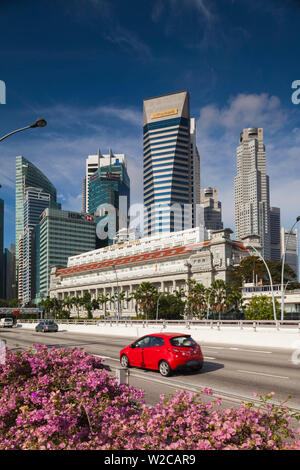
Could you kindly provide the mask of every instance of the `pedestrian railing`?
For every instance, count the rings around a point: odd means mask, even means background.
[[[204,326],[213,329],[219,330],[224,328],[233,327],[241,329],[250,328],[255,331],[260,328],[272,327],[278,330],[290,327],[296,328],[300,331],[300,321],[296,320],[280,320],[276,321],[270,320],[202,320],[191,319],[187,320],[146,320],[124,319],[107,318],[105,319],[54,319],[58,324],[73,325],[83,325],[106,326],[114,327],[118,326],[129,327],[137,326],[146,328],[156,326],[162,329],[168,329],[174,326],[181,326],[191,330],[196,327]],[[18,323],[36,323],[40,320],[34,319],[23,319],[18,321]]]

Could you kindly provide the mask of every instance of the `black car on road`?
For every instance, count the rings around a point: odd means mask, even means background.
[[[35,331],[38,332],[57,332],[58,330],[58,324],[51,320],[43,320],[35,327]]]

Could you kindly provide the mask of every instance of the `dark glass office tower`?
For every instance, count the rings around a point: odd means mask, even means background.
[[[97,243],[97,247],[106,246],[112,244],[116,233],[112,233],[111,228],[114,227],[116,232],[120,229],[128,226],[128,215],[130,203],[130,182],[125,163],[119,163],[118,160],[115,164],[100,167],[93,175],[89,177],[89,214],[93,214],[97,223],[105,227],[107,224],[108,236],[104,239],[100,239],[98,231]]]
[[[1,198],[0,201],[0,299],[5,298],[5,282],[4,284],[5,272],[4,251],[4,202]]]
[[[50,195],[51,207],[57,208],[61,208],[61,205],[57,201],[57,192],[55,187],[43,173],[32,163],[22,156],[17,156],[16,159],[16,228],[16,267],[18,267],[19,251],[19,238],[24,235],[24,205],[25,193],[24,191],[26,187],[32,187],[41,188],[42,190]]]

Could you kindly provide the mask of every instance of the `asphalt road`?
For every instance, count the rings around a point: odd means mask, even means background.
[[[287,405],[300,411],[300,365],[295,365],[292,360],[292,353],[286,350],[267,348],[242,347],[233,345],[211,344],[201,344],[205,361],[202,371],[179,373],[165,379],[157,372],[133,368],[129,370],[129,383],[134,386],[145,390],[145,399],[148,404],[158,403],[160,395],[173,393],[177,390],[198,391],[205,387],[211,387],[214,391],[214,395],[223,397],[223,406],[235,406],[242,401],[253,401],[252,393],[264,394],[275,392],[274,401],[278,402],[287,399],[288,395],[292,395]],[[103,357],[106,365],[115,373],[115,368],[119,367],[119,350],[137,338],[121,337],[69,332],[62,330],[56,333],[37,333],[33,330],[18,328],[1,328],[0,333],[0,339],[5,339],[8,347],[14,350],[30,348],[33,344],[38,343],[56,347],[80,347],[95,355]]]

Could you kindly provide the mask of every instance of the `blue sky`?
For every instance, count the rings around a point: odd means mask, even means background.
[[[290,227],[299,212],[300,176],[300,106],[292,103],[292,81],[300,79],[299,46],[300,2],[293,0],[167,0],[86,0],[0,0],[0,79],[6,82],[7,103],[0,106],[0,135],[22,126],[43,115],[49,126],[15,135],[0,144],[0,195],[6,203],[5,246],[14,241],[14,202],[15,156],[20,154],[37,165],[55,185],[64,209],[81,210],[81,191],[86,155],[96,153],[99,146],[104,154],[111,147],[115,153],[126,153],[131,181],[132,202],[142,202],[142,103],[144,98],[188,89],[191,97],[191,113],[197,120],[197,138],[201,161],[201,186],[217,186],[223,207],[223,222],[234,230],[233,180],[236,172],[235,152],[242,127],[263,127],[267,154],[267,172],[271,179],[271,205],[281,207],[282,224]]]

